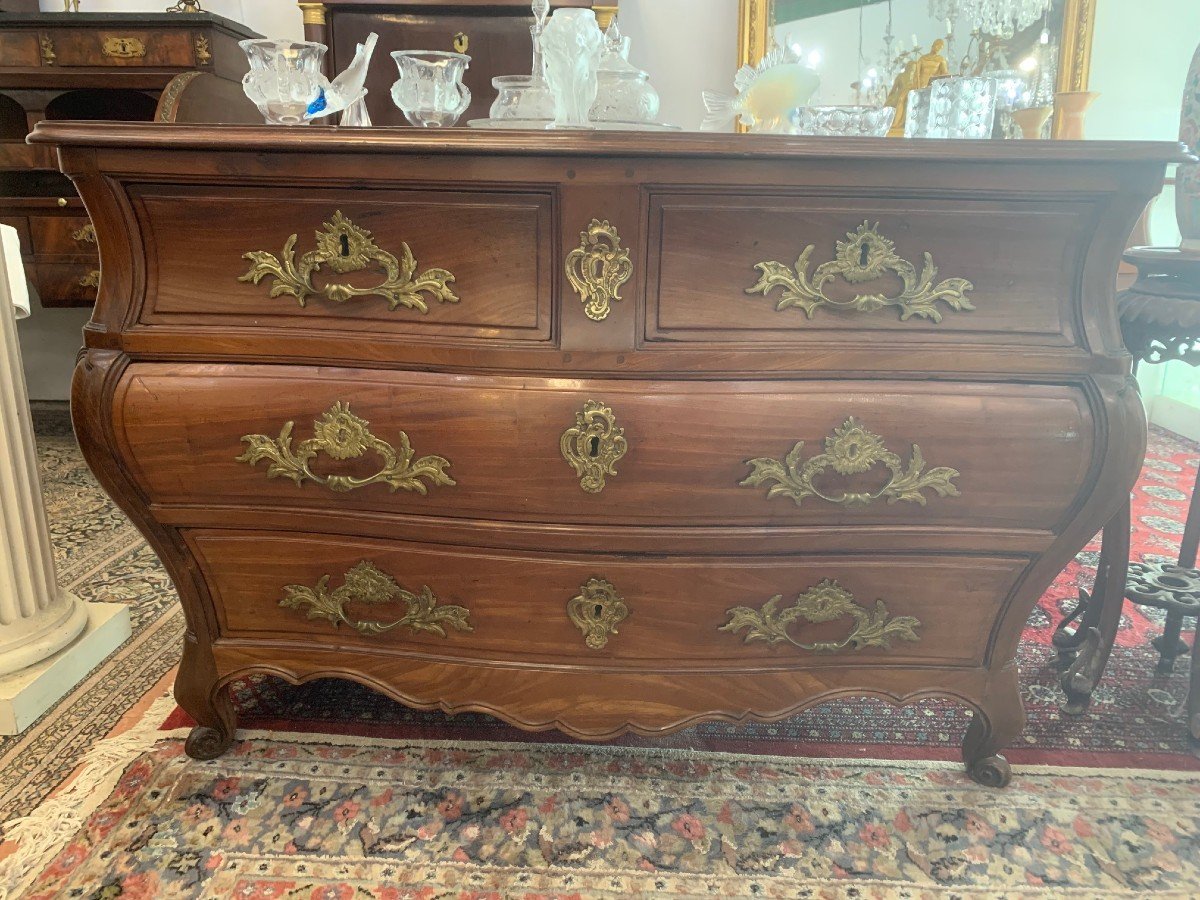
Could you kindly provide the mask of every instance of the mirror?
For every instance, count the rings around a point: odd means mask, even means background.
[[[740,0],[739,64],[757,64],[766,50],[776,44],[798,51],[801,59],[819,70],[823,82],[818,102],[823,105],[884,105],[898,76],[908,64],[931,52],[935,41],[943,40],[947,75],[997,74],[1011,107],[1053,107],[1056,95],[1076,93],[1078,97],[1061,97],[1053,128],[1062,137],[1067,106],[1075,101],[1086,105],[1091,51],[1096,0]],[[1006,27],[988,26],[982,18],[989,8],[1013,10],[1020,18]]]

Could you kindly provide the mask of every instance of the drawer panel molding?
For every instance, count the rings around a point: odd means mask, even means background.
[[[628,606],[613,584],[601,578],[591,578],[581,587],[580,592],[567,603],[567,614],[572,623],[582,632],[587,647],[593,650],[601,650],[607,646],[610,636],[618,633],[617,626],[629,616]]]
[[[577,413],[575,423],[562,434],[560,441],[561,454],[580,478],[580,486],[587,493],[600,493],[605,489],[607,476],[616,476],[616,463],[624,457],[628,449],[628,444],[624,434],[624,429],[618,426],[612,409],[599,401],[588,399],[582,411]]]
[[[858,604],[853,594],[835,580],[826,579],[799,595],[793,606],[781,609],[782,595],[775,595],[760,608],[736,607],[728,611],[729,621],[717,630],[738,633],[746,629],[744,643],[763,641],[772,644],[786,642],[805,651],[834,653],[849,649],[857,651],[867,647],[891,648],[891,640],[915,642],[920,640],[916,630],[922,625],[914,615],[891,616],[883,599],[877,600],[873,610]],[[852,619],[854,626],[850,633],[841,641],[820,641],[805,643],[793,637],[788,630],[797,621],[820,624],[844,618]]]
[[[292,234],[285,243],[281,258],[267,251],[251,251],[242,256],[253,264],[249,271],[237,280],[257,285],[268,276],[273,278],[270,297],[294,296],[303,308],[310,296],[322,295],[334,302],[341,303],[359,297],[378,296],[387,300],[390,311],[402,306],[427,315],[429,307],[422,295],[427,294],[438,302],[458,302],[459,298],[448,285],[456,280],[453,274],[443,268],[432,268],[416,275],[417,264],[408,243],[400,242],[400,259],[377,245],[371,232],[356,225],[339,210],[316,234],[317,249],[304,253],[297,264],[295,253],[298,234]],[[384,271],[387,280],[374,287],[360,288],[348,283],[330,282],[320,289],[314,285],[313,276],[324,267],[339,275],[362,272],[374,264]]]
[[[292,447],[293,421],[285,422],[277,439],[261,434],[244,435],[241,440],[250,446],[235,460],[254,466],[265,459],[271,462],[266,471],[268,478],[286,477],[300,487],[305,481],[312,481],[340,494],[379,483],[388,485],[392,492],[402,489],[426,495],[429,489],[421,479],[425,478],[435,485],[453,486],[457,483],[445,472],[451,463],[443,457],[431,455],[416,459],[408,435],[401,430],[396,447],[371,433],[368,421],[351,413],[348,403],[338,401],[313,423],[314,436]],[[359,459],[371,451],[382,459],[383,465],[376,473],[367,477],[334,474],[324,475],[314,472],[310,466],[322,454],[339,461]]]
[[[812,243],[804,249],[793,268],[776,261],[766,261],[755,264],[762,277],[745,293],[769,295],[777,286],[784,290],[775,308],[780,312],[799,306],[811,320],[815,311],[823,306],[866,313],[889,307],[899,308],[901,321],[915,317],[941,323],[942,313],[936,304],[940,301],[955,311],[971,311],[976,309],[965,293],[975,288],[970,281],[960,277],[948,278],[934,285],[938,271],[929,252],[924,252],[923,267],[919,277],[915,265],[896,254],[894,242],[879,233],[879,223],[872,227],[867,219],[856,231],[847,232],[845,241],[837,241],[835,258],[818,265],[810,278],[810,258],[816,248]],[[838,275],[852,286],[875,281],[890,272],[903,281],[903,291],[892,298],[881,293],[859,293],[850,298],[839,299],[827,295],[826,288]]]
[[[923,491],[931,490],[941,497],[960,496],[960,491],[952,481],[962,473],[950,467],[935,467],[926,471],[924,457],[918,445],[914,444],[906,465],[896,453],[889,450],[881,436],[870,431],[857,418],[849,417],[825,439],[825,452],[804,460],[804,441],[797,442],[784,459],[758,458],[746,461],[753,471],[740,485],[747,487],[756,487],[773,482],[766,497],[789,496],[798,507],[810,496],[850,508],[864,507],[880,499],[886,499],[887,503],[914,502],[924,507],[928,501]],[[831,469],[839,475],[850,476],[864,474],[879,466],[885,467],[892,474],[887,483],[876,491],[864,492],[845,491],[839,494],[827,493],[817,485],[817,479]]]
[[[448,628],[457,631],[472,632],[468,609],[455,605],[440,605],[428,586],[423,586],[419,595],[401,588],[396,580],[369,561],[363,560],[344,574],[342,586],[330,590],[331,575],[323,575],[314,587],[297,584],[287,585],[279,606],[305,613],[309,620],[327,620],[337,627],[344,624],[364,635],[377,635],[398,628],[409,628],[417,632],[423,631],[445,638]],[[384,605],[404,603],[408,611],[400,618],[390,622],[371,619],[355,619],[346,611],[349,604]]]
[[[621,300],[620,289],[633,276],[633,268],[628,249],[622,247],[618,231],[608,220],[593,219],[587,229],[581,233],[581,245],[569,253],[566,260],[567,279],[584,304],[585,316],[596,322],[605,320],[611,312],[611,304]]]

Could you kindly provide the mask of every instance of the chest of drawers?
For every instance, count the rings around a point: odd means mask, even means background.
[[[527,729],[557,728],[583,739],[666,732],[709,718],[774,720],[843,693],[871,693],[899,703],[938,694],[975,710],[963,754],[973,777],[998,786],[1009,778],[1001,751],[1024,725],[1014,655],[1024,621],[1042,590],[1111,515],[1137,476],[1145,420],[1115,320],[1112,283],[1125,236],[1179,150],[1174,145],[822,141],[750,136],[441,133],[53,123],[39,126],[32,140],[56,146],[96,225],[104,275],[73,389],[75,425],[92,469],[151,541],[174,577],[189,620],[177,698],[199,723],[187,752],[212,758],[230,745],[236,722],[225,686],[243,674],[265,671],[295,681],[334,675],[356,679],[416,707],[487,711]]]

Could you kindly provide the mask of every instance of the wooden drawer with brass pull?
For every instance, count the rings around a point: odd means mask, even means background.
[[[647,271],[645,336],[651,347],[686,343],[751,345],[812,344],[842,340],[852,332],[856,342],[885,342],[892,346],[963,343],[1069,346],[1080,340],[1070,309],[1077,287],[1069,264],[1089,241],[1096,208],[1089,201],[1030,200],[1022,203],[956,200],[722,195],[656,194],[650,204],[650,232],[663,237]]]
[[[54,67],[92,66],[111,67],[131,66],[142,67],[190,67],[196,64],[193,37],[189,30],[182,28],[176,30],[164,29],[149,30],[141,29],[109,30],[79,29],[55,29],[53,37]]]
[[[346,513],[369,511],[578,524],[879,525],[952,529],[962,526],[1051,531],[1084,482],[1091,463],[1090,416],[1083,393],[1067,387],[841,381],[689,383],[549,380],[287,367],[139,365],[131,367],[121,392],[119,433],[140,482],[154,502],[184,503],[199,490],[211,504],[315,506]],[[1004,421],[1007,440],[999,447],[987,423]]]
[[[306,192],[306,197],[280,205],[256,193],[157,195],[148,188],[137,204],[142,229],[153,238],[158,253],[140,320],[147,325],[259,328],[399,333],[412,340],[548,343],[551,338],[551,202],[548,193],[372,192],[369,199],[351,190]],[[204,222],[222,218],[223,226],[186,235],[173,226],[181,215]]]
[[[34,254],[39,257],[51,256],[60,257],[64,256],[96,259],[98,255],[94,226],[86,216],[34,216],[29,219]],[[97,267],[94,263],[91,268]]]
[[[518,663],[620,668],[651,662],[669,669],[787,668],[794,665],[851,666],[868,659],[887,659],[890,664],[981,665],[988,641],[983,624],[1000,611],[992,605],[1013,586],[1026,565],[1023,560],[987,557],[843,556],[639,559],[606,555],[540,554],[468,549],[422,543],[311,534],[196,530],[186,534],[213,591],[223,637],[240,639],[335,640],[349,647],[464,659],[484,658]]]

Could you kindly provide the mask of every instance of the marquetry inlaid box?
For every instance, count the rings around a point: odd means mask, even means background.
[[[872,693],[901,703],[932,694],[958,699],[976,712],[963,752],[974,778],[997,785],[1009,778],[1001,750],[1024,725],[1014,655],[1024,621],[1041,592],[1115,510],[1134,480],[1144,447],[1144,416],[1114,316],[1113,279],[1125,237],[1179,151],[1174,145],[806,140],[764,136],[166,127],[55,123],[38,126],[33,141],[57,147],[96,224],[104,277],[74,384],[75,424],[92,469],[152,542],[177,583],[190,624],[176,695],[198,722],[188,752],[213,757],[230,745],[236,723],[225,685],[250,671],[297,679],[352,677],[415,706],[491,712],[521,726],[604,740],[628,730],[655,735],[709,718],[775,720],[842,693]]]

